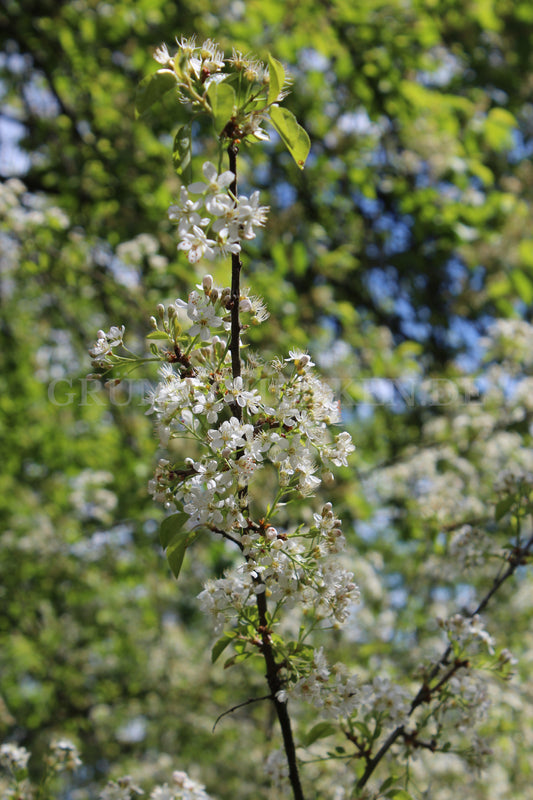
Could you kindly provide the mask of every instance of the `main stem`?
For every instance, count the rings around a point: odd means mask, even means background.
[[[258,610],[262,643],[261,650],[266,664],[266,676],[272,699],[281,729],[289,771],[289,779],[293,792],[294,800],[305,800],[300,780],[295,746],[290,717],[288,712],[287,703],[278,700],[277,694],[281,688],[281,683],[279,675],[279,666],[276,662],[271,642],[271,637],[267,613],[267,600],[265,590],[257,595],[257,606]]]
[[[232,364],[232,374],[234,379],[241,375],[240,342],[240,318],[239,314],[240,292],[240,275],[242,264],[239,254],[232,253],[231,306],[231,330],[230,349]],[[232,142],[228,147],[229,165],[234,177],[233,181],[229,188],[233,196],[237,198],[237,161],[238,147]],[[242,419],[242,410],[236,402],[233,409],[236,417],[240,420]]]
[[[287,703],[279,702],[277,694],[281,688],[279,669],[271,642],[271,637],[268,618],[266,593],[263,591],[257,594],[257,604],[262,644],[261,648],[266,668],[266,678],[281,730],[289,769],[289,778],[295,800],[305,800],[300,780],[295,746]],[[230,349],[232,365],[232,374],[234,379],[241,375],[240,340],[240,317],[239,313],[240,293],[240,276],[242,265],[239,254],[232,254],[231,309],[231,330]],[[228,147],[229,167],[235,178],[229,188],[233,196],[237,198],[237,161],[238,147],[232,142]],[[237,419],[242,420],[242,408],[236,403],[231,407]]]

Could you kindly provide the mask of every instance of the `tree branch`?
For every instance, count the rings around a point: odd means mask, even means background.
[[[271,638],[267,612],[267,601],[265,591],[261,591],[257,596],[257,604],[260,625],[259,630],[262,641],[261,650],[266,664],[266,676],[272,699],[281,729],[289,770],[289,778],[293,792],[294,800],[304,800],[303,791],[301,785],[296,755],[296,750],[292,731],[291,722],[286,702],[282,702],[277,698],[277,694],[282,687],[282,683],[279,676],[279,667],[276,662],[271,642]],[[261,586],[262,582],[257,585]]]
[[[468,618],[472,618],[484,610],[492,598],[507,579],[513,575],[517,568],[525,563],[525,559],[530,555],[533,548],[533,534],[523,547],[514,549],[509,557],[509,565],[505,571],[494,578],[492,585],[475,610],[468,614]],[[413,700],[409,712],[409,717],[422,704],[429,701],[435,689],[440,689],[444,684],[460,667],[464,666],[463,662],[453,666],[437,685],[432,688],[428,685],[437,675],[441,666],[447,664],[452,648],[450,644],[442,656],[436,663]],[[398,738],[404,735],[404,726],[402,725],[393,730],[373,758],[369,758],[364,772],[355,787],[360,790],[364,787],[382,759]]]

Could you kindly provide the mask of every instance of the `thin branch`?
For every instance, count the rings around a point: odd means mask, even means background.
[[[272,696],[269,694],[259,697],[255,698],[251,698],[236,705],[228,709],[218,716],[213,726],[212,730],[213,734],[218,723],[224,716],[228,715],[241,708],[256,702],[260,702],[264,700],[272,699]]]
[[[522,548],[515,548],[509,558],[509,567],[494,579],[491,587],[474,611],[467,615],[469,619],[482,612],[496,593],[507,579],[512,576],[518,567],[523,564],[533,548],[533,534]],[[442,657],[436,663],[413,700],[410,707],[409,716],[411,716],[418,706],[430,700],[433,693],[443,685],[460,667],[464,666],[464,662],[459,662],[450,669],[447,675],[443,677],[435,687],[431,688],[427,684],[435,678],[439,671],[441,666],[446,665],[453,648],[449,644]],[[357,789],[361,790],[367,783],[369,779],[384,756],[399,737],[404,735],[404,726],[402,725],[393,730],[373,758],[368,759],[364,773],[356,784]]]
[[[232,374],[234,379],[241,375],[240,342],[240,330],[241,330],[239,313],[240,293],[240,275],[242,264],[239,254],[232,254],[231,311],[231,333],[230,348],[232,363]],[[228,147],[230,171],[234,173],[234,179],[229,188],[230,193],[237,198],[237,159],[238,147],[232,142]],[[234,414],[237,419],[242,420],[242,409],[235,402],[232,406]]]
[[[291,722],[286,702],[282,702],[277,698],[277,694],[282,687],[282,683],[279,676],[279,667],[276,662],[272,645],[268,621],[266,593],[262,590],[257,596],[257,605],[260,625],[259,630],[261,634],[262,642],[261,650],[264,658],[267,672],[266,676],[272,699],[281,729],[289,770],[289,778],[293,792],[294,800],[305,800],[300,780],[294,740],[292,732]]]

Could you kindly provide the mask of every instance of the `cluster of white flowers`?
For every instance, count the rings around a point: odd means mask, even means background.
[[[285,700],[291,697],[302,699],[319,709],[325,717],[336,719],[348,716],[360,706],[362,701],[362,694],[358,684],[357,676],[349,673],[346,667],[340,663],[329,667],[322,648],[314,651],[309,671],[286,689],[281,691],[278,699]]]
[[[517,372],[533,366],[533,325],[525,320],[500,318],[494,321],[490,326],[488,335],[482,342],[486,347],[486,361],[495,360],[504,361],[507,367],[512,367]]]
[[[234,49],[231,57],[227,59],[217,43],[209,39],[198,46],[194,37],[188,39],[183,37],[177,41],[178,48],[177,53],[172,57],[166,44],[161,45],[154,51],[154,59],[161,66],[157,73],[166,73],[175,77],[180,101],[198,108],[211,111],[208,96],[208,91],[212,84],[218,84],[235,74],[239,75],[241,89],[247,88],[247,97],[253,94],[254,104],[252,111],[245,102],[244,108],[233,121],[232,138],[240,139],[249,136],[256,140],[266,140],[270,137],[260,126],[268,106],[268,89],[270,81],[269,70],[260,60],[246,56]],[[280,87],[276,99],[277,103],[286,97],[289,80],[285,76],[284,87]]]
[[[270,779],[274,787],[279,791],[286,789],[288,785],[289,773],[286,755],[283,750],[275,750],[270,753],[267,758],[264,765],[264,771]]]
[[[331,469],[345,465],[354,447],[348,432],[330,433],[328,425],[339,421],[339,408],[331,388],[317,377],[309,354],[292,349],[286,359],[267,365],[242,352],[242,374],[234,377],[226,334],[230,323],[227,314],[229,290],[215,287],[210,275],[187,298],[157,312],[165,332],[178,333],[170,360],[161,368],[161,380],[152,393],[150,413],[154,413],[161,446],[171,452],[173,438],[190,439],[189,455],[177,466],[167,453],[160,459],[149,488],[156,500],[185,515],[184,530],[208,529],[237,543],[245,558],[218,580],[208,580],[199,598],[202,609],[211,617],[216,634],[254,614],[258,594],[265,593],[278,612],[296,607],[309,618],[343,624],[359,593],[352,573],[336,561],[345,544],[340,522],[329,502],[303,524],[276,524],[280,509],[293,498],[311,496],[323,480],[332,481]],[[244,294],[240,300],[240,310],[258,321],[266,315],[260,303]],[[265,497],[264,485],[271,487],[271,498]],[[184,332],[183,317],[190,327]],[[151,321],[160,330],[156,317]]]
[[[52,776],[69,771],[72,772],[78,769],[82,764],[77,747],[70,740],[62,739],[50,743],[48,754],[44,758],[45,771],[41,784],[38,790],[33,784],[28,774],[28,764],[31,754],[26,748],[18,746],[12,743],[3,743],[0,747],[0,765],[7,774],[7,780],[0,778],[0,796],[6,800],[32,800],[36,797],[41,797],[44,787]]]
[[[448,724],[452,723],[459,732],[464,732],[473,728],[486,717],[491,704],[488,689],[488,683],[480,671],[471,669],[461,669],[450,679],[448,687],[449,697],[444,701],[440,710],[445,717]]]
[[[63,739],[52,742],[50,746],[50,751],[46,759],[47,764],[56,772],[71,771],[78,769],[82,764],[78,748],[70,740]]]
[[[27,765],[31,755],[29,751],[12,743],[5,743],[0,746],[0,766],[8,773],[9,779],[7,783],[0,781],[0,791],[2,798],[16,800],[32,800],[42,794],[43,785],[37,790],[28,778]],[[150,800],[210,800],[210,796],[205,792],[205,787],[192,779],[184,771],[175,771],[172,775],[172,783],[155,786],[150,793]],[[61,739],[50,743],[49,751],[44,760],[46,768],[44,783],[50,774],[77,770],[82,764],[77,747],[70,740]],[[99,800],[134,800],[144,793],[131,776],[127,775],[109,781],[99,794]]]
[[[189,530],[201,526],[233,533],[249,528],[247,534],[259,536],[245,515],[238,493],[255,479],[259,471],[269,466],[277,471],[279,487],[289,494],[307,495],[314,492],[323,479],[317,474],[320,464],[324,478],[333,466],[346,465],[348,456],[354,449],[350,435],[344,431],[331,438],[326,425],[339,420],[339,409],[331,389],[314,374],[309,355],[292,350],[283,367],[278,364],[270,368],[250,361],[244,365],[243,375],[233,378],[227,343],[222,337],[229,325],[226,308],[227,290],[213,287],[211,276],[206,276],[199,291],[191,292],[187,302],[179,300],[167,310],[168,318],[172,323],[183,310],[192,324],[179,343],[179,353],[161,368],[161,380],[151,395],[151,412],[155,414],[161,443],[165,448],[171,439],[186,436],[196,441],[199,456],[188,458],[180,470],[166,458],[160,460],[150,490],[156,499],[187,514]],[[331,510],[320,523],[325,539],[335,539],[339,550],[343,542]],[[241,310],[257,317],[263,306],[245,295],[241,300]]]
[[[268,207],[259,205],[259,192],[255,191],[249,198],[244,195],[234,196],[227,190],[234,180],[234,174],[228,170],[219,175],[214,165],[210,162],[205,162],[202,169],[206,182],[194,182],[187,187],[181,186],[179,203],[169,206],[168,218],[177,224],[179,240],[178,249],[186,252],[190,263],[196,263],[203,257],[212,260],[216,255],[223,256],[240,253],[242,240],[250,240],[256,238],[255,228],[265,224]],[[200,197],[192,200],[191,195]]]
[[[455,643],[461,648],[469,642],[473,640],[477,639],[485,644],[489,653],[494,654],[494,639],[483,627],[480,618],[477,614],[472,617],[466,617],[460,614],[455,614],[451,618],[444,620],[438,618],[438,624],[447,632],[450,642]]]
[[[125,325],[119,326],[112,326],[107,334],[102,330],[98,330],[96,342],[89,351],[89,354],[93,360],[92,363],[95,368],[104,368],[110,365],[109,357],[113,354],[113,350],[123,344],[123,339],[125,331]]]
[[[502,470],[496,477],[494,484],[494,489],[496,493],[514,494],[518,492],[525,494],[530,493],[533,489],[533,472],[517,465]]]
[[[386,676],[376,676],[371,683],[365,685],[360,688],[362,703],[368,713],[374,718],[379,718],[383,724],[396,727],[402,725],[409,726],[409,714],[412,698],[409,691],[404,687],[394,683]]]
[[[150,800],[210,800],[210,796],[205,791],[205,787],[192,779],[184,771],[175,771],[172,776],[172,785],[166,784],[155,786],[150,794]],[[114,781],[110,781],[99,795],[100,800],[134,800],[135,796],[144,794],[143,790],[135,784],[130,776],[124,776]]]
[[[260,534],[243,534],[247,562],[226,573],[224,578],[207,581],[199,599],[202,610],[212,618],[215,634],[221,634],[225,624],[234,622],[236,613],[243,614],[246,609],[255,605],[257,594],[263,592],[276,603],[277,610],[297,607],[304,613],[312,613],[316,620],[332,619],[337,623],[345,623],[350,608],[358,599],[359,591],[355,583],[353,574],[328,559],[315,560],[316,550],[313,539],[307,539],[308,534],[294,534],[288,537],[271,526]]]
[[[18,746],[12,743],[5,743],[0,746],[0,765],[9,772],[15,773],[21,770],[25,770],[30,756],[30,753],[23,747]]]
[[[462,569],[466,569],[484,564],[487,559],[488,555],[491,551],[491,543],[489,537],[481,528],[470,525],[462,525],[452,536],[450,544],[450,554],[454,559],[455,563],[459,565]]]

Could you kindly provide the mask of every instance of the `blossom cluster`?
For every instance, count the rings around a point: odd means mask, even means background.
[[[239,75],[240,102],[231,123],[230,138],[240,138],[251,137],[255,140],[265,140],[270,137],[261,127],[268,105],[268,95],[270,76],[268,68],[259,60],[234,49],[230,58],[226,59],[218,44],[209,38],[199,45],[194,37],[188,39],[183,37],[177,41],[178,50],[172,57],[166,44],[161,45],[154,51],[154,59],[161,66],[157,73],[167,73],[176,79],[179,99],[182,103],[190,104],[197,109],[211,111],[208,95],[210,87],[219,84],[234,75]],[[276,101],[281,101],[286,95],[286,89],[280,86],[276,96]]]
[[[467,643],[474,640],[478,640],[486,645],[489,653],[494,654],[494,639],[483,627],[480,618],[477,614],[472,617],[466,617],[460,614],[455,614],[450,618],[445,620],[439,619],[437,623],[446,631],[451,642],[456,643],[458,647],[462,649]]]
[[[7,781],[0,777],[0,794],[2,798],[17,800],[33,800],[37,796],[41,797],[45,786],[58,775],[65,772],[75,772],[82,764],[77,746],[68,739],[60,739],[52,742],[44,759],[45,769],[41,784],[37,794],[28,774],[28,764],[31,754],[27,749],[10,742],[3,743],[0,747],[0,766],[7,774]]]
[[[316,376],[310,355],[294,349],[284,361],[266,365],[249,356],[243,363],[242,375],[233,377],[226,338],[225,289],[214,287],[211,276],[206,276],[198,290],[190,293],[187,301],[178,300],[166,313],[173,326],[180,314],[186,314],[190,327],[180,340],[176,356],[161,368],[161,380],[152,394],[150,412],[155,415],[161,446],[168,448],[172,439],[185,437],[191,441],[190,455],[178,466],[167,456],[160,459],[149,488],[155,499],[185,515],[185,530],[208,529],[237,543],[245,560],[221,579],[208,581],[199,598],[203,609],[212,617],[217,634],[236,613],[244,615],[255,605],[257,594],[263,592],[279,606],[298,604],[319,619],[332,618],[337,624],[346,621],[349,606],[359,595],[351,574],[332,558],[344,548],[344,535],[330,502],[313,515],[313,523],[290,528],[276,523],[275,517],[290,498],[311,496],[324,480],[330,481],[332,468],[348,464],[348,456],[355,449],[348,432],[331,435],[327,426],[339,420],[339,407],[331,389]],[[242,295],[243,315],[257,313],[257,301]],[[270,483],[274,501],[267,510],[262,488]]]
[[[195,263],[203,257],[212,260],[216,255],[223,257],[241,252],[241,240],[250,240],[256,237],[255,228],[265,224],[268,207],[259,205],[259,192],[255,191],[249,198],[244,195],[234,196],[226,191],[235,179],[234,173],[229,170],[223,172],[219,175],[212,162],[205,162],[202,167],[205,182],[198,181],[181,187],[179,202],[170,206],[168,211],[169,219],[177,223],[179,240],[178,249],[186,252],[190,263]],[[190,195],[199,195],[199,199],[193,199]]]
[[[201,284],[202,293],[193,291],[186,302],[179,300],[166,313],[172,321],[184,311],[191,325],[179,343],[179,354],[161,368],[161,379],[151,396],[151,412],[155,414],[161,444],[166,448],[173,437],[188,438],[196,443],[197,457],[189,456],[179,470],[168,458],[161,459],[150,487],[155,499],[186,513],[189,518],[186,525],[191,530],[200,526],[235,534],[246,528],[249,538],[259,534],[251,525],[239,497],[242,489],[251,485],[261,470],[273,467],[281,494],[305,496],[312,494],[334,466],[347,465],[347,458],[354,449],[349,433],[342,432],[332,437],[326,426],[339,420],[338,404],[331,389],[313,373],[313,363],[307,354],[294,349],[284,361],[269,365],[258,363],[251,356],[244,364],[242,375],[233,377],[225,332],[229,324],[224,304],[227,290],[214,288],[210,275]],[[257,318],[265,315],[260,303],[243,295],[240,307]]]
[[[205,787],[192,779],[184,771],[175,771],[172,776],[172,784],[165,783],[154,787],[149,796],[151,800],[209,800],[209,796],[205,791]],[[107,785],[99,795],[99,800],[133,800],[137,797],[144,794],[143,790],[135,784],[131,776],[123,776],[114,781],[109,781]]]
[[[118,347],[122,346],[125,329],[124,325],[120,326],[112,326],[108,332],[101,330],[98,331],[96,341],[89,351],[92,361],[93,366],[97,368],[103,368],[112,365],[112,358],[114,349]]]
[[[15,773],[26,768],[30,755],[26,748],[18,746],[12,743],[5,743],[0,746],[0,766],[12,773]]]
[[[49,752],[45,757],[46,773],[37,793],[28,776],[27,765],[31,755],[29,751],[12,743],[5,743],[0,746],[0,765],[9,775],[7,784],[0,777],[0,791],[2,798],[11,798],[18,800],[32,800],[36,796],[42,796],[43,787],[48,781],[51,775],[78,769],[82,764],[77,747],[70,740],[63,739],[50,743]],[[211,800],[204,786],[191,779],[184,771],[173,771],[171,784],[165,783],[154,787],[150,793],[150,800]],[[98,794],[99,800],[134,800],[146,793],[135,782],[131,776],[126,775],[110,781]]]

